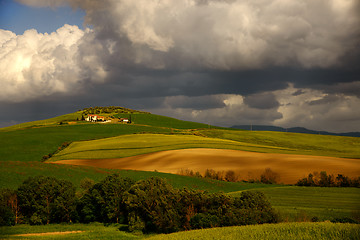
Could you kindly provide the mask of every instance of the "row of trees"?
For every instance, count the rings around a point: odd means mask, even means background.
[[[95,221],[107,223],[127,223],[129,231],[158,232],[167,233],[182,230],[239,225],[269,223],[277,222],[277,216],[270,204],[261,192],[244,191],[241,196],[235,198],[219,193],[210,194],[205,192],[186,189],[175,189],[162,178],[151,178],[135,182],[130,179],[114,174],[107,177],[102,181],[95,184],[92,180],[86,179],[81,182],[81,191],[76,192],[75,188],[69,181],[59,180],[55,178],[42,176],[29,178],[16,190],[1,190],[0,199],[1,203],[0,214],[0,225],[11,225],[17,223],[44,224],[66,222],[79,222],[86,223]]]
[[[222,171],[218,171],[211,169],[206,169],[206,170],[203,176],[200,172],[194,172],[193,170],[187,169],[182,169],[178,171],[179,176],[180,175],[196,177],[202,177],[211,179],[224,181],[231,182],[236,182],[240,181],[240,176],[233,171],[234,170]],[[251,182],[261,182],[267,184],[275,184],[279,181],[280,177],[279,174],[273,171],[269,168],[266,168],[262,174],[260,176],[260,180],[251,180]]]
[[[122,107],[113,106],[109,106],[107,107],[94,107],[86,108],[82,110],[85,115],[92,114],[114,113],[149,113],[136,110],[126,108]]]
[[[342,174],[338,174],[337,177],[333,177],[335,176],[331,174],[328,175],[326,171],[321,171],[320,173],[318,172],[314,172],[309,174],[308,177],[299,180],[296,185],[299,186],[310,186],[331,187],[360,187],[360,177],[356,178],[350,178]]]

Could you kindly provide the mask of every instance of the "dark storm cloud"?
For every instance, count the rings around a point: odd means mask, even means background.
[[[65,104],[61,109],[52,108],[60,113],[64,108],[71,110],[81,105],[118,105],[140,109],[153,109],[166,115],[184,116],[192,120],[219,119],[220,124],[236,124],[239,120],[270,124],[276,120],[284,124],[296,121],[291,117],[303,106],[311,107],[314,113],[312,117],[320,122],[330,122],[335,118],[326,101],[333,99],[339,109],[346,109],[344,117],[357,103],[360,96],[360,30],[359,1],[327,0],[266,1],[258,0],[191,0],[187,1],[115,0],[96,1],[92,0],[17,0],[32,6],[47,6],[56,7],[65,4],[86,10],[85,23],[91,25],[91,29],[81,30],[74,26],[66,25],[55,33],[45,35],[32,30],[22,35],[0,30],[0,76],[2,88],[0,92],[0,107],[9,104],[21,108],[17,101],[30,105],[51,100],[55,104]],[[45,111],[51,108],[40,107]]]
[[[248,105],[248,106],[252,108],[263,109],[268,109],[275,108],[279,107],[279,103],[276,99],[275,95],[271,93],[262,93],[258,94],[255,94],[246,96],[244,99],[244,103]]]
[[[168,97],[165,101],[165,103],[169,105],[172,108],[187,108],[197,110],[203,110],[215,108],[221,108],[225,107],[224,99],[225,98],[221,96],[212,95],[208,96],[191,97],[185,96],[178,96]]]

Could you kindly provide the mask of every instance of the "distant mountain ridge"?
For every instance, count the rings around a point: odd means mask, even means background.
[[[230,128],[247,130],[262,131],[274,131],[287,132],[300,133],[315,134],[326,135],[345,136],[356,137],[360,137],[360,132],[353,132],[339,133],[335,133],[324,131],[309,130],[309,129],[303,127],[299,127],[285,128],[276,126],[264,125],[235,125]]]

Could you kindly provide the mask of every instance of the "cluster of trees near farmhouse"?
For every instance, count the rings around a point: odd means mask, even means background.
[[[86,108],[80,111],[83,111],[83,114],[87,115],[88,114],[95,114],[114,113],[149,113],[136,110],[126,108],[122,107],[112,106],[108,106],[110,107],[94,107]]]
[[[41,176],[28,178],[15,190],[1,189],[0,199],[1,203],[0,214],[0,225],[12,225],[18,223],[43,224],[66,222],[78,222],[87,223],[96,221],[106,223],[127,223],[129,231],[158,232],[167,233],[177,231],[203,228],[278,222],[278,217],[262,192],[245,191],[238,197],[234,198],[221,193],[210,193],[186,189],[175,189],[163,179],[154,177],[136,182],[128,178],[124,178],[117,174],[107,176],[103,181],[95,184],[91,179],[85,179],[81,181],[81,191],[77,192],[71,182],[50,177]]]

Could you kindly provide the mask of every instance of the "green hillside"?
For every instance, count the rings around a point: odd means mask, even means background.
[[[114,116],[118,118],[126,118],[131,119],[131,123],[142,125],[146,125],[176,129],[189,129],[210,128],[218,128],[220,127],[216,127],[205,124],[180,120],[174,118],[162,116],[161,115],[149,114],[140,113],[128,114],[120,113],[122,114],[115,114]]]
[[[358,203],[360,202],[360,188],[330,188],[308,187],[286,186],[280,187],[257,189],[257,190],[262,191],[269,199],[273,207],[279,211],[284,219],[282,220],[293,221],[310,221],[313,217],[317,217],[319,221],[335,218],[342,218],[352,216],[360,211],[360,207]],[[240,196],[241,192],[232,192],[228,194],[235,197]]]
[[[299,154],[321,156],[327,156],[347,158],[360,158],[360,138],[354,137],[331,136],[327,135],[306,134],[296,133],[277,132],[267,131],[238,131],[223,129],[212,129],[210,130],[200,130],[199,132],[203,135],[214,138],[226,139],[234,141],[249,143],[260,146],[267,146],[267,148],[247,149],[250,151],[256,151],[270,153],[276,153]]]

